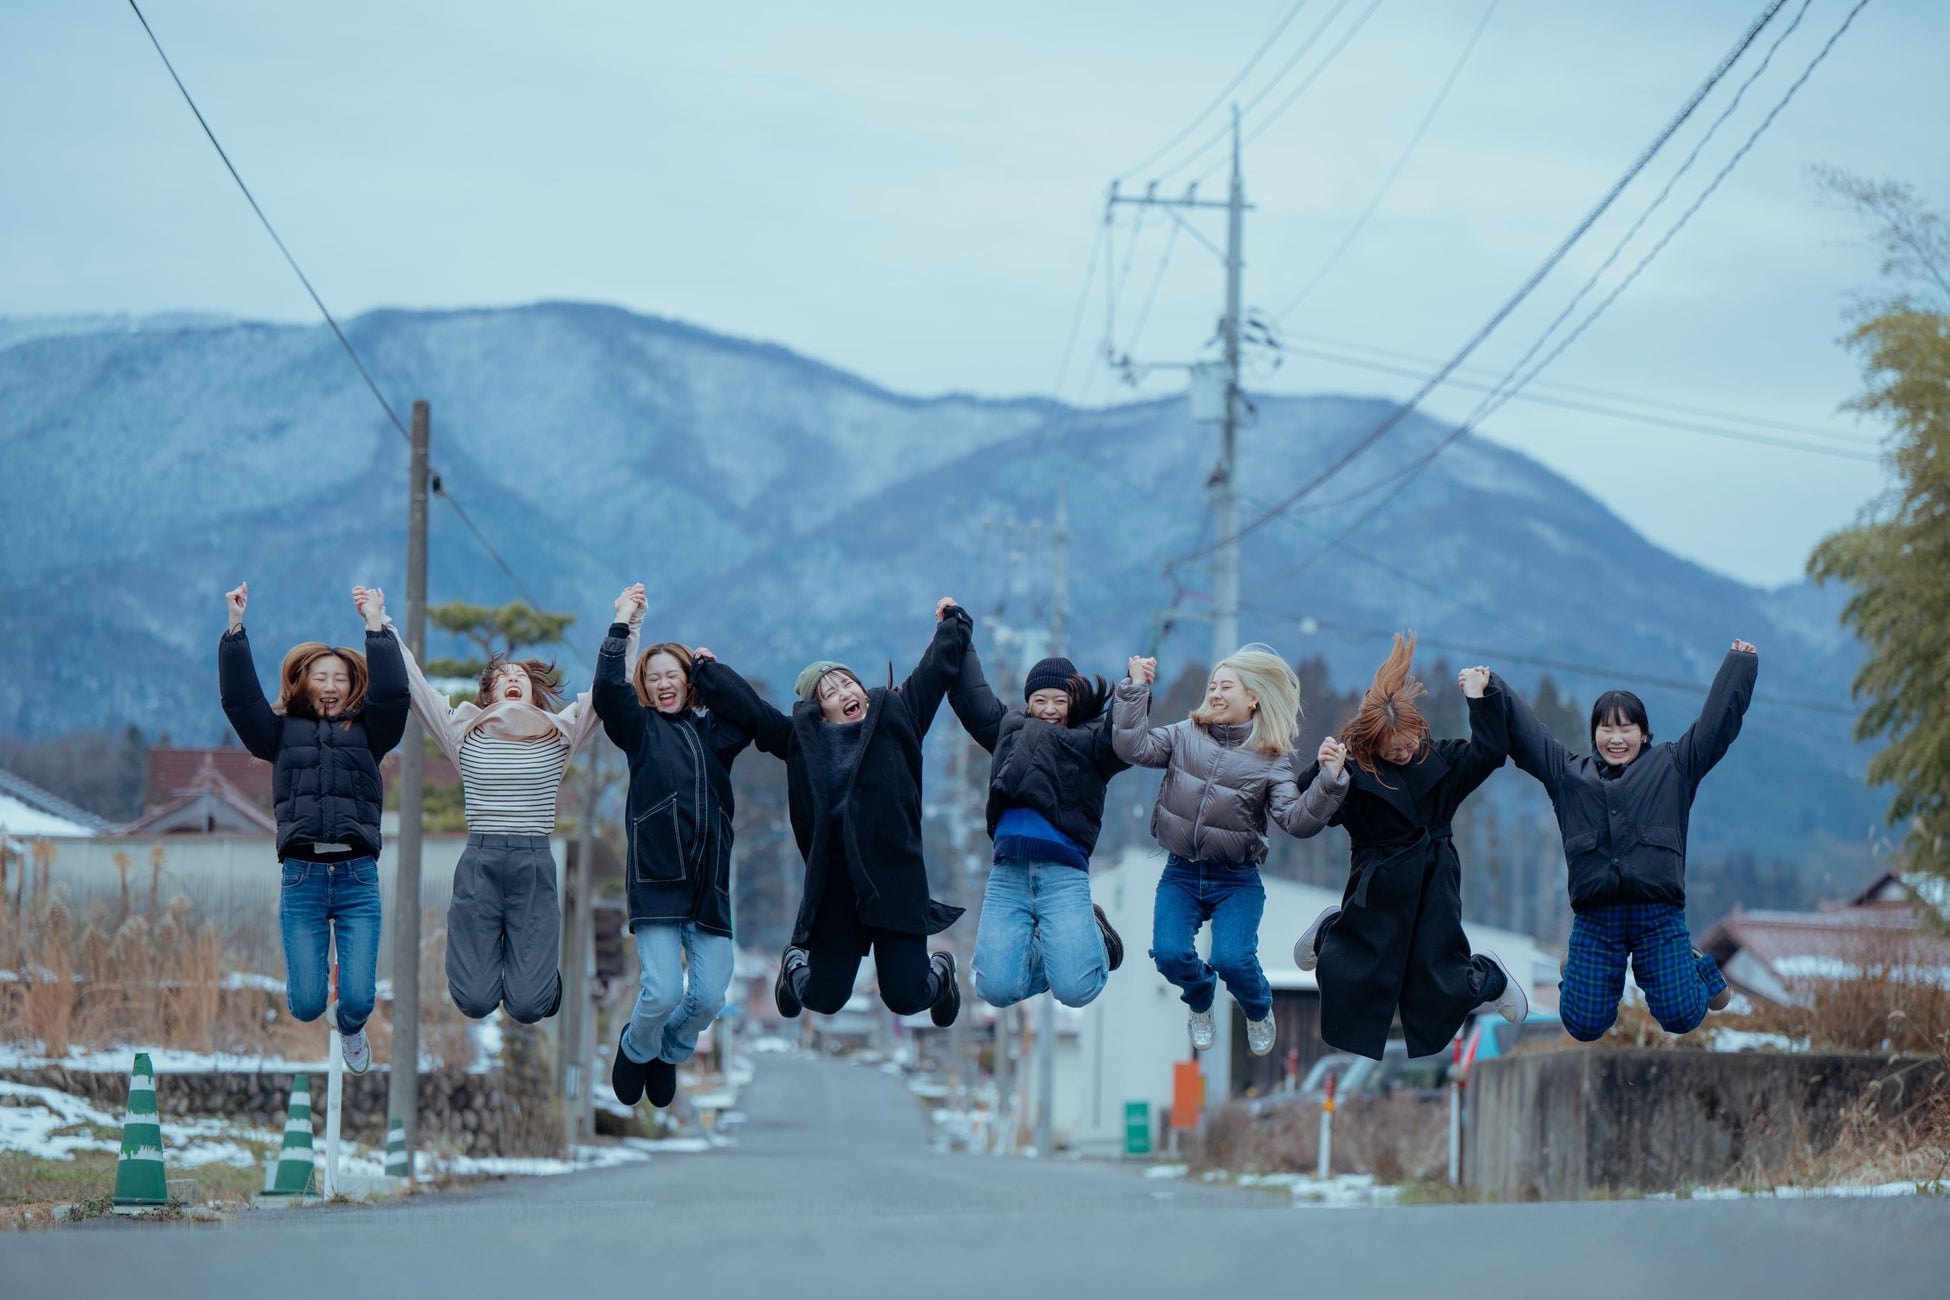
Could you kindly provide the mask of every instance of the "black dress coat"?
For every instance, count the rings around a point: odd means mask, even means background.
[[[688,710],[670,716],[642,704],[626,674],[627,625],[614,623],[601,647],[593,687],[593,704],[609,738],[628,758],[630,776],[626,807],[626,884],[630,931],[642,924],[690,921],[707,933],[731,937],[730,871],[735,803],[728,769],[752,737],[714,712],[701,714]]]
[[[854,889],[860,922],[871,928],[924,937],[947,929],[963,910],[931,899],[922,844],[922,741],[947,691],[956,679],[972,625],[967,613],[951,607],[917,667],[900,686],[869,688],[867,709],[861,727],[858,760],[841,788],[831,788],[817,729],[826,726],[816,702],[798,701],[789,717],[761,699],[740,675],[712,660],[698,662],[693,680],[705,705],[751,735],[758,749],[782,759],[787,765],[789,815],[806,867],[804,891],[792,939],[793,946],[807,946],[832,864],[842,864]]]
[[[1053,724],[1001,703],[988,684],[972,647],[962,658],[959,677],[950,696],[951,707],[972,739],[993,755],[987,805],[987,831],[993,840],[1001,814],[1012,806],[1033,810],[1090,854],[1101,832],[1108,780],[1131,766],[1117,755],[1113,745],[1108,704],[1096,718],[1077,726]]]
[[[1337,1048],[1379,1060],[1398,1008],[1411,1057],[1442,1050],[1478,1003],[1481,980],[1461,924],[1460,865],[1450,825],[1461,802],[1505,762],[1508,750],[1503,681],[1493,675],[1483,698],[1468,700],[1471,738],[1433,742],[1419,759],[1403,766],[1377,761],[1375,774],[1350,761],[1351,788],[1331,823],[1346,828],[1351,840],[1351,867],[1340,914],[1320,938],[1317,977],[1321,992],[1322,1039]],[[1303,785],[1311,780],[1316,767],[1299,778]]]
[[[219,677],[223,711],[245,748],[254,756],[272,764],[278,858],[283,860],[291,848],[319,842],[345,844],[375,860],[381,855],[383,787],[378,761],[401,742],[410,712],[408,678],[398,643],[391,628],[366,632],[367,691],[360,710],[329,721],[277,713],[267,701],[256,674],[247,635],[242,627],[223,636],[219,646]]]

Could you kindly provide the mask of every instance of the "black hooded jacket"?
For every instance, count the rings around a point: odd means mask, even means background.
[[[859,732],[848,753],[822,741],[821,729],[828,727],[816,702],[798,701],[789,717],[761,699],[740,675],[716,661],[700,661],[693,674],[703,702],[750,734],[759,749],[782,759],[787,764],[789,812],[795,838],[806,863],[805,887],[792,941],[801,947],[809,942],[829,870],[837,865],[849,873],[861,921],[870,928],[927,936],[951,926],[963,910],[931,899],[922,844],[922,740],[959,669],[972,623],[965,611],[951,606],[918,666],[900,686],[869,688],[867,708]]]
[[[223,711],[247,751],[272,764],[278,857],[308,856],[311,843],[345,844],[376,860],[382,849],[383,785],[378,761],[401,742],[409,713],[408,679],[398,643],[390,629],[366,633],[367,694],[360,710],[327,721],[275,713],[262,692],[245,630],[224,634],[219,644],[219,677]]]
[[[693,921],[700,930],[727,937],[734,933],[730,901],[730,873],[735,805],[729,770],[737,755],[751,742],[749,734],[716,714],[686,710],[671,716],[642,704],[628,678],[626,624],[612,624],[599,652],[593,690],[594,706],[610,739],[628,758],[630,778],[626,807],[626,887],[631,932],[641,924]]]

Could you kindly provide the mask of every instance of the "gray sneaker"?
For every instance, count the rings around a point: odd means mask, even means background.
[[[1276,1039],[1277,1027],[1274,1018],[1270,1011],[1262,1020],[1249,1020],[1246,1027],[1249,1050],[1253,1056],[1264,1056],[1271,1052]]]
[[[1312,971],[1317,967],[1319,958],[1318,944],[1321,933],[1328,921],[1340,914],[1340,906],[1330,906],[1321,912],[1296,942],[1293,951],[1295,966],[1304,971]]]
[[[1510,1024],[1522,1024],[1529,1012],[1529,1002],[1527,994],[1520,982],[1504,961],[1494,953],[1486,952],[1479,954],[1502,970],[1506,978],[1506,989],[1494,1002],[1487,1005],[1499,1013]]]
[[[1202,1012],[1194,1011],[1189,1014],[1189,1034],[1191,1043],[1194,1048],[1202,1051],[1211,1049],[1214,1045],[1216,1034],[1212,1008]]]
[[[362,1075],[367,1072],[371,1063],[371,1054],[369,1041],[363,1029],[355,1033],[341,1036],[342,1055],[346,1070],[353,1075]]]

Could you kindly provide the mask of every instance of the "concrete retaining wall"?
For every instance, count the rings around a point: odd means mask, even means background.
[[[1894,1081],[1874,1094],[1878,1113],[1889,1119],[1915,1103],[1921,1091],[1946,1086],[1940,1067],[1933,1062],[1872,1056],[1581,1048],[1510,1056],[1481,1063],[1470,1073],[1465,1180],[1470,1189],[1504,1201],[1580,1199],[1584,1196],[1782,1181],[1844,1133],[1848,1117],[1881,1079]]]

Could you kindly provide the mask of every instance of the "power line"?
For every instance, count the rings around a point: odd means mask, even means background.
[[[1282,102],[1256,124],[1245,137],[1244,143],[1251,143],[1265,133],[1325,72],[1365,26],[1385,0],[1372,0],[1367,8],[1360,13],[1322,60]],[[1203,180],[1218,171],[1225,163],[1221,162],[1216,164],[1199,178]]]
[[[1123,353],[1128,358],[1139,343],[1166,273],[1181,228],[1177,223],[1173,223],[1159,261],[1151,286]]]
[[[128,2],[176,86],[212,146],[268,234],[304,288],[366,386],[400,436],[411,443],[409,431],[380,389],[347,337],[239,173],[164,50],[136,0]],[[445,486],[438,472],[429,467],[431,489],[445,500],[494,563],[508,579],[518,595],[536,609],[542,609],[505,560]],[[569,652],[580,659],[580,653],[570,644]]]
[[[1139,163],[1118,174],[1123,177],[1130,177],[1145,170],[1167,156],[1205,121],[1250,74],[1306,4],[1308,0],[1296,0],[1244,66],[1208,104],[1173,138]]]
[[[1443,106],[1495,12],[1501,0],[1489,0],[1481,19],[1469,37],[1445,80],[1400,154],[1361,214],[1310,279],[1288,304],[1275,315],[1275,321],[1284,320],[1306,300],[1337,265],[1365,228],[1399,177]]]
[[[1234,535],[1179,558],[1179,563],[1197,559],[1260,529],[1278,513],[1291,508],[1387,434],[1460,366],[1502,323],[1533,292],[1644,169],[1744,53],[1787,0],[1769,0],[1763,10],[1718,65],[1619,178],[1542,263],[1441,368],[1412,395],[1332,463],[1275,507],[1236,530]]]

